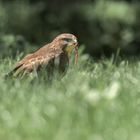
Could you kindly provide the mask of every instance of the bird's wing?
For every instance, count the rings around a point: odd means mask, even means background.
[[[18,62],[14,68],[10,73],[11,74],[15,76],[13,77],[16,77],[20,75],[22,75],[26,73],[29,73],[33,71],[37,71],[40,67],[48,64],[49,62],[50,61],[55,58],[59,56],[62,52],[62,50],[58,49],[57,50],[52,48],[49,48],[39,53],[38,52],[31,54],[30,54],[25,57],[20,61]]]

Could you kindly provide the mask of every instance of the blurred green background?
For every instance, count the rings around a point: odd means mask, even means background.
[[[120,51],[121,55],[130,56],[135,56],[140,54],[140,0],[0,0],[0,88],[0,140],[88,140],[139,140],[140,138],[140,80],[140,61],[139,57],[127,59],[123,59],[117,55],[113,55]],[[79,49],[80,56],[77,67],[71,64],[67,73],[61,80],[55,79],[51,85],[47,81],[39,79],[31,82],[31,79],[12,79],[4,80],[4,75],[10,71],[18,60],[28,52],[30,52],[42,46],[53,39],[56,36],[63,32],[69,32],[75,34],[78,38],[81,49]],[[99,61],[93,60],[86,54],[90,54],[91,56],[101,58]],[[112,56],[110,59],[103,56]],[[46,77],[45,72],[42,76]],[[82,51],[84,47],[84,55]]]
[[[140,0],[0,0],[0,50],[1,56],[6,56],[11,54],[14,56],[18,53],[23,52],[26,50],[31,50],[35,47],[40,47],[46,43],[50,41],[56,36],[61,33],[65,32],[69,32],[75,34],[78,38],[80,44],[85,46],[85,52],[90,54],[91,56],[95,56],[99,57],[104,55],[105,56],[109,56],[119,50],[121,54],[128,55],[139,55],[140,51]]]

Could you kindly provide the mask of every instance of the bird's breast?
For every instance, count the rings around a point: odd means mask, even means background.
[[[54,67],[55,73],[64,74],[67,70],[69,63],[69,59],[67,54],[63,53],[57,57],[54,58]]]

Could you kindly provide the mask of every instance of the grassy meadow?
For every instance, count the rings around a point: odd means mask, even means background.
[[[0,140],[140,140],[140,51],[140,0],[0,0]],[[80,51],[78,65],[74,65],[73,56],[67,73],[62,79],[58,78],[54,78],[52,82],[45,80],[46,72],[44,71],[39,78],[34,79],[30,77],[26,77],[23,79],[4,78],[4,75],[8,73],[18,61],[28,53],[30,53],[50,42],[61,33],[71,33],[76,36],[79,44],[79,53]]]
[[[18,59],[12,60],[9,58],[1,59],[0,64],[0,135],[0,140],[139,140],[140,134],[140,87],[139,85],[140,81],[140,64],[139,60],[122,60],[116,64],[111,61],[114,59],[103,59],[99,61],[90,60],[86,55],[81,55],[79,59],[79,63],[76,67],[71,63],[68,73],[60,80],[55,80],[50,84],[43,80],[39,81],[31,82],[27,80],[13,79],[4,80],[3,75],[10,70]]]

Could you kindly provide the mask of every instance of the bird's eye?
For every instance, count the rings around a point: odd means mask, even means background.
[[[71,42],[73,40],[69,38],[63,38],[63,40],[67,42]]]

